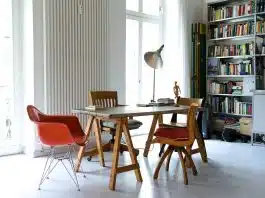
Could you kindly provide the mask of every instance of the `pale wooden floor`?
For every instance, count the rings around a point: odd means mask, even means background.
[[[42,190],[38,191],[37,188],[39,180],[45,160],[44,158],[33,159],[23,155],[4,157],[0,158],[0,193],[1,197],[16,198],[57,198],[108,197],[112,198],[139,197],[147,198],[151,197],[164,198],[170,197],[191,198],[250,198],[264,198],[265,194],[265,147],[252,147],[248,144],[230,143],[226,143],[218,141],[208,141],[206,143],[209,159],[209,164],[203,164],[200,159],[199,155],[193,156],[199,173],[196,177],[189,172],[189,186],[184,186],[180,164],[176,154],[172,159],[169,174],[162,168],[158,180],[154,181],[152,177],[158,158],[157,154],[158,152],[157,148],[152,149],[149,158],[144,158],[141,153],[138,159],[140,164],[143,180],[143,184],[137,184],[133,172],[118,175],[116,192],[109,191],[108,186],[111,162],[111,153],[105,153],[107,168],[101,168],[95,158],[92,162],[84,160],[83,167],[86,173],[86,179],[79,174],[79,180],[81,188],[80,192],[77,191],[74,185],[61,165],[53,172],[50,179],[43,184]],[[120,159],[120,164],[128,163],[129,158],[129,154],[124,154]],[[136,146],[142,147],[140,143],[145,137],[140,136],[134,141]]]

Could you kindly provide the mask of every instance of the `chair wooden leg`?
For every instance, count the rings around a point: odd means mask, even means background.
[[[161,157],[164,152],[166,144],[160,144],[160,148],[159,157]]]
[[[165,154],[164,152],[159,162],[158,163],[158,164],[155,170],[153,178],[156,179],[158,178],[158,175],[161,167],[163,163],[166,158],[173,150],[171,146],[169,146],[165,152]]]
[[[188,159],[190,163],[192,170],[194,176],[196,176],[198,173],[195,165],[193,160],[192,159],[191,154],[187,152],[187,151],[184,147],[183,150],[182,150],[185,155]]]
[[[188,160],[185,154],[184,159],[184,161],[186,165],[187,168],[191,168],[191,163],[188,157]],[[192,144],[191,146],[187,146],[186,149],[186,151],[190,154],[191,154],[192,148]]]
[[[172,150],[169,154],[167,158],[166,169],[166,171],[169,171],[169,167],[172,154],[173,154],[174,150]]]
[[[177,150],[178,152],[179,158],[181,162],[183,172],[184,182],[185,185],[189,185],[188,184],[187,169],[185,164],[181,149],[178,148]]]

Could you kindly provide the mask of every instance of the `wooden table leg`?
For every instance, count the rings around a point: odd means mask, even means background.
[[[195,140],[197,141],[198,147],[199,148],[193,149],[192,148],[193,144],[190,146],[186,147],[186,151],[192,156],[193,154],[200,153],[201,157],[203,162],[207,163],[208,160],[207,159],[206,147],[205,146],[204,141],[202,137],[200,132],[199,131],[198,125],[197,124],[195,131]],[[185,157],[185,161],[186,167],[191,168],[192,166],[191,162],[190,161],[187,157],[186,155]]]
[[[116,129],[116,133],[113,153],[112,166],[109,187],[110,190],[115,190],[117,174],[130,171],[133,170],[135,171],[136,178],[138,182],[142,182],[142,178],[141,174],[134,150],[131,138],[128,127],[128,122],[127,118],[121,118],[116,121],[117,124]],[[121,167],[118,167],[119,155],[122,132],[124,132],[126,139],[126,141],[130,155],[132,163],[133,164]]]
[[[208,162],[206,149],[204,140],[200,132],[199,133],[199,129],[197,125],[195,135],[199,149],[199,151],[201,155],[202,161],[206,163]]]
[[[136,166],[136,168],[134,169],[137,181],[140,182],[144,181],[142,179],[142,178],[139,166],[134,149],[131,137],[128,126],[128,120],[126,117],[123,123],[123,131],[126,139],[126,143],[128,147],[129,152],[133,167],[134,166]]]
[[[75,167],[75,171],[78,172],[81,164],[82,159],[84,155],[85,150],[85,146],[81,146],[78,153],[77,162]],[[95,117],[89,116],[89,117],[86,128],[85,132],[86,136],[86,140],[87,140],[90,134],[91,130]]]
[[[144,151],[144,157],[147,157],[148,155],[148,154],[151,144],[154,134],[157,122],[160,115],[159,114],[155,114],[153,117],[153,119],[151,127],[149,132],[147,142],[146,140],[146,145]]]
[[[98,119],[94,119],[94,124],[95,128],[94,128],[96,139],[97,148],[99,157],[100,163],[102,167],[105,167],[104,157],[102,145],[101,134],[100,128],[99,121]]]
[[[113,152],[112,165],[111,173],[109,185],[109,189],[111,190],[115,190],[116,182],[117,171],[119,158],[120,145],[122,133],[122,119],[118,119],[117,121],[115,137],[115,140]]]
[[[160,114],[158,117],[158,122],[159,124],[163,124],[163,114]]]
[[[156,126],[158,118],[159,118],[159,115],[157,114],[156,113],[153,117],[152,125],[151,126],[148,136],[147,140],[145,144],[144,153],[144,157],[147,157],[148,155],[148,154],[151,144],[152,141],[154,136]]]

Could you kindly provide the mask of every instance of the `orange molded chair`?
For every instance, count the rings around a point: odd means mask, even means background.
[[[167,144],[168,146],[167,150],[163,154],[156,168],[154,175],[154,179],[158,178],[159,171],[163,163],[167,156],[168,156],[166,167],[166,171],[168,171],[169,167],[170,159],[171,156],[174,151],[177,151],[182,165],[184,178],[184,184],[187,185],[188,183],[187,173],[186,168],[185,161],[187,158],[190,162],[192,170],[194,175],[197,175],[197,171],[194,163],[192,159],[191,154],[184,148],[191,146],[194,142],[195,138],[195,134],[194,132],[196,129],[196,115],[198,104],[193,103],[190,106],[187,117],[187,127],[163,127],[163,125],[158,128],[155,133],[155,137],[152,143],[154,143]],[[185,157],[186,156],[185,158],[183,157],[183,153]]]
[[[80,190],[78,181],[77,176],[74,170],[74,163],[72,155],[74,151],[73,145],[76,144],[83,147],[86,143],[85,133],[83,131],[81,127],[78,119],[76,116],[68,115],[47,115],[42,113],[35,107],[31,105],[27,105],[27,112],[30,120],[36,124],[37,130],[41,143],[45,145],[50,146],[51,150],[50,149],[50,154],[47,159],[39,185],[39,190],[41,185],[49,175],[58,163],[61,162],[71,177],[71,178],[79,190]],[[68,152],[62,156],[55,153],[55,147],[63,145],[68,145]],[[67,159],[70,163],[70,165],[74,175],[74,178],[68,170],[63,161],[63,160]],[[54,159],[59,160],[52,166]]]

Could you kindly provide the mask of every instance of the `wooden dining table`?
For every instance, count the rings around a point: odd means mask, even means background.
[[[182,113],[180,114],[187,113],[189,108],[188,106],[159,106],[149,107],[127,106],[118,106],[120,107],[106,108],[102,108],[94,110],[90,110],[86,108],[73,109],[73,113],[78,114],[84,114],[88,115],[88,119],[87,126],[85,131],[87,140],[89,141],[90,132],[93,124],[96,119],[101,119],[114,120],[116,123],[116,127],[115,140],[112,159],[112,165],[109,184],[109,190],[115,190],[117,174],[134,170],[137,182],[143,182],[140,169],[134,150],[133,144],[128,126],[128,119],[131,117],[144,116],[148,116],[152,115],[153,117],[152,123],[150,129],[146,143],[144,151],[144,156],[147,157],[157,124],[163,124],[163,114]],[[130,156],[132,164],[121,167],[118,167],[119,155],[122,133],[124,133]],[[202,136],[197,132],[195,136],[200,147],[201,147],[200,151],[203,161],[207,161],[206,149],[205,148]],[[79,150],[77,162],[75,169],[77,171],[79,171],[80,166],[82,159],[85,155],[85,146],[81,146]],[[203,110],[203,108],[198,108],[199,111]]]

